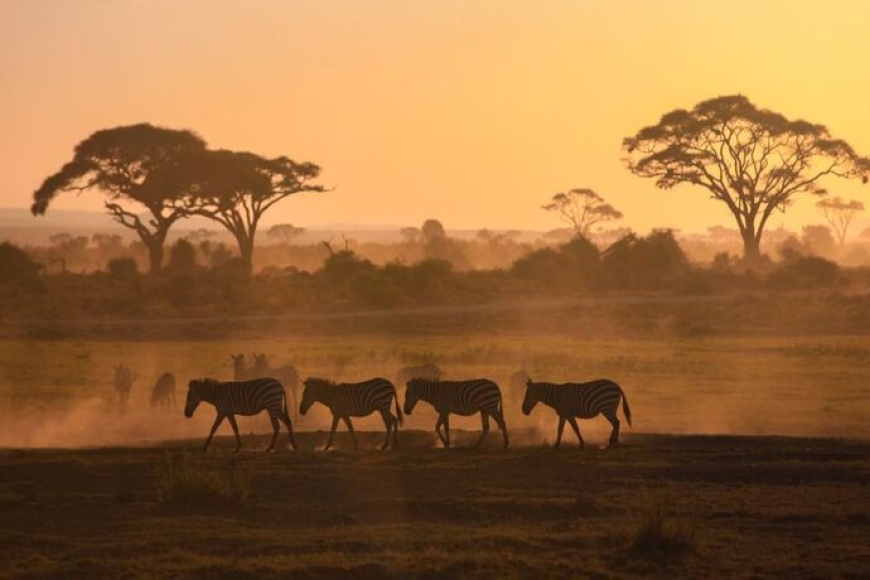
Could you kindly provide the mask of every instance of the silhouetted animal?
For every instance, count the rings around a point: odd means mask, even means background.
[[[333,415],[333,420],[327,443],[324,450],[328,450],[331,446],[339,419],[344,421],[354,441],[354,450],[359,447],[350,418],[367,416],[376,411],[380,412],[386,427],[386,438],[381,450],[388,448],[392,437],[394,449],[399,447],[397,433],[402,417],[397,394],[394,385],[384,378],[374,378],[364,382],[339,384],[320,378],[305,379],[300,414],[305,415],[314,403],[318,402],[329,408]],[[395,398],[396,416],[391,413],[391,404]]]
[[[408,381],[417,378],[426,379],[432,381],[440,381],[445,375],[437,365],[433,364],[426,364],[417,366],[407,366],[402,368],[397,372],[396,385],[406,385]]]
[[[449,417],[450,413],[467,416],[480,412],[482,423],[482,433],[475,446],[479,446],[489,431],[489,416],[493,417],[503,434],[504,448],[508,448],[508,436],[503,415],[502,398],[498,385],[490,380],[481,378],[462,381],[432,381],[424,379],[412,379],[407,384],[406,396],[404,408],[405,413],[410,415],[419,399],[431,404],[439,414],[435,427],[436,432],[446,447],[450,448]],[[440,431],[440,425],[444,425],[444,436]]]
[[[126,406],[133,384],[136,379],[135,373],[129,368],[122,365],[115,366],[114,385],[114,389],[118,392],[121,404]]]
[[[234,377],[236,381],[250,380],[256,378],[274,378],[283,384],[288,391],[289,405],[295,417],[298,394],[301,387],[300,375],[295,367],[291,365],[276,367],[270,366],[264,353],[252,353],[254,361],[250,367],[246,367],[244,354],[231,355],[234,366]]]
[[[610,440],[611,445],[618,443],[620,424],[617,415],[620,398],[622,399],[623,411],[626,419],[631,427],[631,413],[627,398],[619,385],[612,381],[604,379],[583,383],[572,383],[558,384],[542,382],[534,382],[528,378],[526,392],[522,409],[525,415],[529,415],[536,404],[540,402],[554,409],[559,417],[556,446],[557,449],[560,445],[565,422],[569,423],[576,434],[582,449],[584,442],[575,418],[591,419],[601,414],[613,425]]]
[[[264,410],[268,412],[273,430],[273,436],[266,451],[273,451],[279,432],[279,420],[284,423],[288,430],[289,440],[295,452],[296,446],[291,421],[287,411],[287,397],[284,387],[276,380],[268,377],[241,382],[222,382],[211,379],[190,380],[184,414],[190,419],[200,402],[204,401],[213,404],[218,414],[203,448],[206,451],[214,434],[225,417],[229,420],[235,435],[237,443],[236,452],[242,447],[235,415],[249,416],[258,414]]]
[[[159,406],[165,410],[169,410],[175,407],[176,403],[176,399],[175,395],[176,385],[175,377],[172,373],[166,372],[159,377],[152,391],[150,402],[152,408]]]

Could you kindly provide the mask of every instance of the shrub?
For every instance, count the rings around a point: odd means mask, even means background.
[[[110,260],[107,265],[110,275],[116,278],[125,279],[135,278],[138,274],[138,265],[134,259],[127,257],[123,257]]]
[[[647,495],[642,497],[637,509],[637,525],[630,537],[629,551],[637,557],[662,563],[670,563],[681,559],[688,555],[697,551],[697,530],[695,524],[685,518],[675,516],[673,503],[668,495],[653,497]]]
[[[246,503],[250,493],[250,476],[238,469],[234,464],[225,472],[214,470],[205,465],[202,460],[195,460],[186,453],[174,459],[167,453],[158,469],[155,481],[157,500],[162,504],[173,507],[195,508],[217,508],[236,507]]]

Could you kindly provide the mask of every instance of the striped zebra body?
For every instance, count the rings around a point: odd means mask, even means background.
[[[565,423],[569,423],[575,432],[582,448],[584,442],[575,418],[590,419],[601,414],[612,424],[610,440],[611,445],[618,443],[620,424],[617,414],[620,400],[622,398],[623,412],[630,426],[631,424],[631,413],[627,398],[619,385],[612,381],[604,379],[583,383],[571,383],[559,384],[533,381],[529,378],[522,410],[528,416],[538,401],[554,409],[559,417],[556,446],[559,447]]]
[[[304,416],[314,403],[318,402],[329,408],[333,415],[333,420],[328,440],[324,450],[328,450],[331,446],[339,419],[344,421],[354,441],[354,449],[358,449],[358,443],[350,417],[362,417],[378,412],[382,415],[386,429],[386,438],[381,450],[386,449],[392,440],[394,448],[399,447],[397,434],[398,428],[402,421],[402,414],[399,408],[398,398],[394,385],[386,379],[378,377],[363,382],[337,384],[324,379],[312,378],[305,380],[300,412]],[[396,415],[391,414],[391,406],[395,399]]]
[[[295,417],[298,392],[301,386],[301,378],[296,368],[292,364],[274,368],[270,366],[264,354],[254,354],[254,363],[250,366],[246,366],[244,353],[230,356],[233,361],[235,381],[242,381],[260,378],[273,378],[279,381],[286,388],[289,401],[288,405]]]
[[[474,379],[463,381],[432,381],[424,379],[412,379],[407,384],[405,407],[405,413],[410,415],[419,399],[428,402],[437,412],[439,417],[435,427],[436,432],[446,448],[450,446],[449,427],[449,414],[467,416],[480,413],[482,422],[482,433],[475,446],[479,446],[489,432],[489,416],[493,417],[503,434],[504,448],[508,447],[508,437],[502,409],[502,396],[498,385],[489,379]],[[443,436],[440,429],[443,424],[444,430]]]
[[[242,447],[235,415],[252,416],[267,410],[273,430],[273,436],[270,444],[266,451],[273,451],[279,432],[279,421],[283,422],[287,428],[290,442],[295,451],[296,447],[291,423],[287,410],[287,397],[283,385],[277,380],[270,378],[261,378],[247,381],[222,382],[210,379],[193,380],[189,384],[185,413],[188,418],[192,416],[199,403],[204,401],[213,405],[217,412],[217,417],[204,446],[206,450],[216,430],[225,418],[230,422],[237,440],[236,452]]]

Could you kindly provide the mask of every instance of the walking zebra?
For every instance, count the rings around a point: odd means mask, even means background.
[[[601,414],[612,424],[612,431],[609,442],[613,445],[618,443],[620,424],[617,415],[620,398],[622,399],[623,414],[631,427],[631,413],[627,398],[619,385],[612,381],[604,379],[583,383],[574,383],[558,384],[542,382],[534,382],[528,378],[525,397],[522,409],[525,415],[529,415],[536,404],[540,402],[554,409],[560,418],[557,432],[556,449],[560,446],[564,426],[567,420],[577,436],[582,449],[584,442],[575,418],[591,419]]]
[[[283,384],[288,392],[289,403],[287,407],[291,409],[295,419],[296,404],[301,383],[299,373],[293,365],[287,365],[279,367],[271,367],[268,362],[264,353],[253,353],[254,362],[250,367],[246,366],[244,354],[231,354],[234,370],[234,380],[241,381],[269,377],[274,378]]]
[[[397,372],[396,385],[406,385],[411,380],[417,378],[426,379],[432,381],[440,381],[445,375],[437,365],[433,364],[426,364],[417,366],[407,366],[402,368]]]
[[[114,387],[119,396],[121,405],[124,405],[128,402],[130,393],[132,389],[133,384],[136,379],[135,373],[129,368],[122,365],[115,366]]]
[[[172,373],[166,372],[159,377],[152,391],[150,402],[152,408],[159,406],[167,410],[175,407],[176,401],[175,395],[176,385],[175,377]]]
[[[419,378],[410,380],[407,384],[406,396],[404,408],[405,414],[410,415],[418,401],[422,400],[431,404],[439,414],[435,429],[444,446],[450,448],[449,417],[451,413],[466,416],[480,412],[482,421],[482,433],[475,446],[479,446],[489,432],[489,416],[493,417],[503,434],[504,448],[508,448],[508,436],[503,414],[501,393],[497,384],[487,379],[475,379],[463,381],[433,381]],[[439,430],[444,425],[444,436]]]
[[[376,411],[380,413],[386,426],[386,439],[380,450],[388,448],[392,437],[393,448],[399,448],[397,433],[402,421],[402,416],[396,391],[394,385],[384,378],[374,378],[364,382],[339,384],[320,378],[305,379],[300,412],[304,416],[314,403],[318,402],[329,408],[333,415],[332,425],[324,451],[330,449],[339,419],[344,421],[354,441],[354,449],[358,449],[358,443],[350,417],[364,417]],[[391,403],[395,398],[396,415],[391,414]]]
[[[237,443],[236,452],[242,447],[235,415],[249,416],[258,414],[264,410],[268,412],[274,434],[266,451],[273,451],[279,432],[279,419],[287,428],[290,442],[295,452],[296,446],[291,421],[287,412],[287,399],[285,389],[276,379],[263,378],[240,382],[222,382],[212,379],[190,380],[184,413],[186,417],[191,418],[198,405],[204,401],[212,404],[218,413],[203,449],[207,450],[213,436],[225,417],[229,420],[235,435]]]

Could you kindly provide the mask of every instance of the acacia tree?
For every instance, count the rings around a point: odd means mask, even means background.
[[[252,256],[258,226],[265,212],[278,202],[293,194],[308,191],[316,192],[325,191],[324,186],[311,183],[319,174],[320,168],[312,163],[298,163],[286,157],[267,159],[251,153],[217,150],[197,152],[185,157],[167,173],[166,180],[184,192],[185,209],[192,215],[199,215],[213,220],[224,226],[236,239],[242,260],[248,272],[252,271]]]
[[[149,251],[150,273],[156,273],[162,264],[165,240],[170,227],[186,213],[179,200],[178,191],[154,177],[173,164],[184,153],[204,150],[205,142],[191,131],[160,128],[146,123],[97,131],[75,147],[73,159],[67,163],[56,173],[48,177],[34,194],[31,210],[34,215],[44,215],[54,197],[63,192],[80,192],[97,189],[106,195],[105,208],[112,218],[121,225],[136,232]]]
[[[546,210],[555,212],[574,229],[575,235],[587,237],[591,228],[596,224],[608,221],[621,219],[624,215],[609,204],[599,195],[591,189],[584,188],[570,190],[564,193],[558,193],[554,195],[549,203],[541,207]]]
[[[846,235],[848,229],[856,215],[864,210],[864,204],[856,200],[845,201],[839,197],[821,199],[816,204],[834,231],[838,239],[840,247],[844,245]]]
[[[277,224],[270,227],[267,233],[268,236],[288,244],[293,240],[305,233],[305,228],[292,225],[288,223],[284,223],[282,224]]]
[[[655,179],[658,188],[667,189],[683,183],[698,185],[708,190],[714,198],[724,203],[735,218],[743,241],[745,258],[751,263],[760,260],[760,243],[765,226],[774,210],[785,210],[799,194],[807,193],[819,195],[826,193],[818,181],[827,176],[862,179],[866,184],[870,170],[870,160],[858,155],[847,142],[831,137],[826,127],[801,120],[790,120],[778,113],[758,108],[745,97],[737,95],[720,97],[699,103],[690,111],[678,109],[665,114],[658,124],[641,129],[635,136],[624,139],[623,146],[629,155],[626,160],[630,171],[638,176]]]

